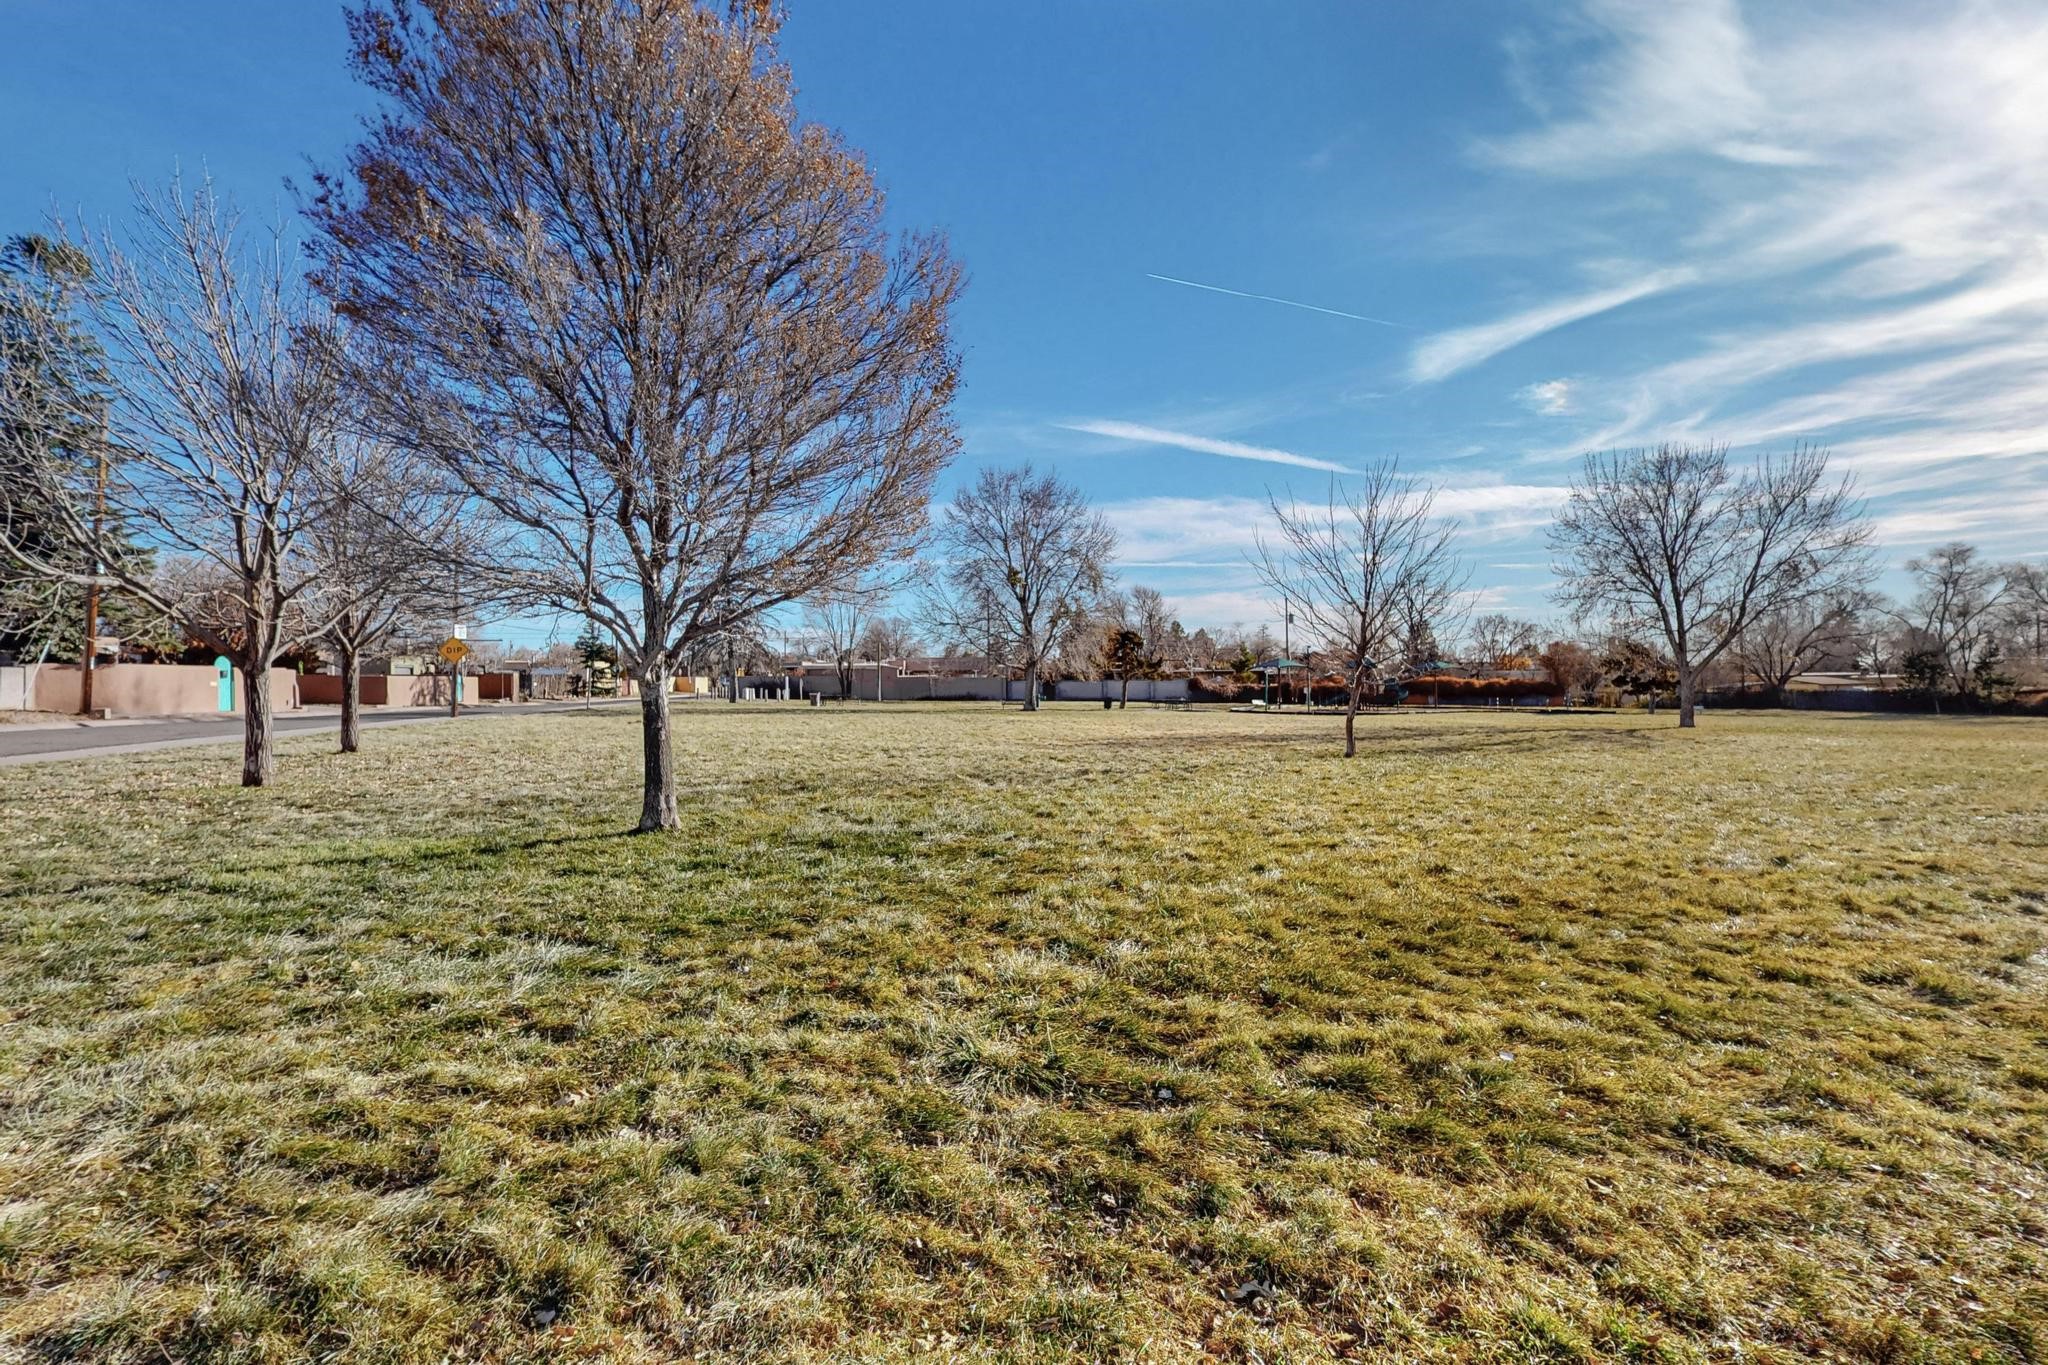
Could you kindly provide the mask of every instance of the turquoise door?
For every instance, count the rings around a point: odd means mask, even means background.
[[[232,664],[225,656],[218,656],[213,663],[217,674],[217,708],[219,712],[226,713],[234,711],[235,707]]]

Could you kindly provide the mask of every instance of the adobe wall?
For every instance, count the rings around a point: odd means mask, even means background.
[[[360,677],[359,702],[365,706],[447,706],[449,681],[445,674],[395,675],[365,674]],[[462,699],[464,703],[515,700],[516,674],[505,672],[464,675]],[[300,680],[302,699],[309,704],[339,705],[342,698],[342,677],[338,674],[306,674]]]
[[[243,682],[239,674],[233,675],[235,710],[226,714],[218,710],[218,675],[213,667],[200,665],[142,664],[108,664],[95,669],[94,706],[117,716],[241,714]],[[74,715],[80,707],[81,671],[74,665],[45,665],[35,679],[35,708]],[[267,684],[274,712],[299,708],[301,704],[297,674],[288,668],[271,668]]]

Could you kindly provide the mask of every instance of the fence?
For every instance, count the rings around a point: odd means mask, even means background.
[[[360,679],[359,702],[366,706],[446,706],[449,699],[449,680],[445,674],[363,674]],[[495,672],[464,675],[462,698],[464,702],[512,700],[516,691],[516,674]],[[342,677],[337,674],[306,674],[300,680],[302,700],[310,704],[339,704],[342,698]]]
[[[36,669],[32,666],[16,667],[0,667],[0,709],[13,710],[28,709],[31,701],[32,679]]]
[[[1055,685],[1055,700],[1078,701],[1122,700],[1125,684],[1117,680],[1063,681]],[[1133,702],[1184,702],[1190,699],[1188,679],[1144,680],[1134,679],[1129,683],[1128,699]]]
[[[880,699],[891,701],[924,700],[1023,700],[1027,688],[1023,682],[988,676],[953,676],[883,673],[880,680]],[[836,699],[841,697],[840,681],[835,672],[802,676],[762,675],[742,676],[739,680],[742,699],[782,699],[786,695],[793,700],[815,696]],[[854,671],[851,698],[877,700],[877,677],[872,665]],[[714,694],[723,695],[727,680],[719,679]]]
[[[1780,695],[1765,689],[1712,689],[1704,697],[1714,705],[1723,707],[1851,712],[1878,712],[1955,715],[1992,714],[2048,715],[2048,692],[2027,692],[1991,705],[1950,696],[1939,699],[1939,705],[1925,692],[1909,689],[1842,688],[1789,689]]]
[[[211,666],[163,664],[107,664],[94,669],[94,707],[118,716],[138,716],[194,714],[241,714],[244,682],[239,672],[231,672],[225,707],[219,674]],[[44,665],[37,673],[28,702],[32,708],[74,715],[81,705],[81,673],[77,665]],[[301,705],[297,674],[287,668],[269,669],[268,688],[273,710],[296,709]]]
[[[879,683],[872,665],[854,671],[851,698],[857,700],[913,701],[922,700],[947,701],[972,700],[1022,703],[1028,694],[1025,681],[984,675],[882,674]],[[744,675],[738,679],[741,700],[798,700],[817,695],[833,701],[842,695],[837,673],[785,677],[781,675]],[[1044,683],[1054,701],[1096,701],[1122,698],[1122,682],[1085,680]],[[1183,702],[1189,700],[1189,680],[1132,680],[1129,695],[1132,702]],[[719,679],[716,695],[724,695],[728,680]]]

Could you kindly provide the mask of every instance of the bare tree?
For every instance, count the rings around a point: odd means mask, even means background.
[[[805,635],[835,665],[842,699],[854,697],[854,666],[866,629],[889,595],[886,586],[866,576],[816,592],[804,601],[802,621]]]
[[[1850,587],[1864,566],[1868,532],[1848,480],[1829,481],[1826,451],[1802,444],[1783,456],[1765,456],[1752,471],[1738,476],[1729,469],[1726,446],[1665,444],[1658,447],[1590,454],[1550,534],[1561,600],[1582,613],[1607,610],[1621,629],[1655,630],[1661,637],[1676,668],[1681,727],[1694,726],[1699,674],[1730,648],[1758,618]]]
[[[379,377],[377,422],[395,442],[437,458],[468,490],[472,514],[502,522],[501,554],[478,566],[519,596],[601,621],[638,684],[643,712],[643,831],[679,826],[668,712],[669,681],[692,646],[899,555],[924,518],[934,478],[958,446],[949,408],[958,370],[946,323],[962,277],[937,236],[890,245],[879,192],[861,158],[825,128],[798,123],[788,72],[774,57],[775,11],[751,4],[722,17],[690,4],[555,0],[508,6],[491,0],[376,0],[349,13],[355,73],[388,102],[342,175],[320,175],[307,210],[319,234],[315,280],[357,324],[363,366]]]
[[[1823,597],[1792,602],[1755,618],[1737,639],[1732,651],[1745,670],[1783,702],[1785,690],[1795,676],[1838,654],[1853,657],[1874,598],[1863,590],[1849,589]]]
[[[1600,685],[1604,675],[1598,656],[1583,643],[1572,640],[1553,640],[1538,655],[1538,665],[1544,669],[1554,687],[1569,701],[1587,696]]]
[[[1115,543],[1115,533],[1078,490],[1048,474],[1036,477],[1029,465],[1008,469],[984,468],[973,485],[961,488],[945,511],[935,542],[947,568],[926,611],[943,633],[973,638],[983,626],[997,645],[1016,650],[1027,683],[1025,710],[1039,710],[1041,674],[1047,657],[1072,624],[1086,617],[1103,594]]]
[[[1163,656],[1168,652],[1170,635],[1176,623],[1162,593],[1157,589],[1141,585],[1130,589],[1126,624],[1140,632],[1146,654]]]
[[[900,660],[921,652],[922,643],[913,624],[900,616],[879,613],[870,618],[860,637],[859,654],[878,663],[893,659]]]
[[[1470,649],[1472,662],[1489,667],[1522,666],[1513,661],[1531,659],[1541,650],[1543,642],[1542,628],[1534,623],[1499,613],[1488,613],[1474,618],[1469,629]]]
[[[1452,545],[1456,523],[1433,516],[1433,489],[1399,472],[1397,461],[1387,460],[1370,468],[1353,484],[1332,480],[1323,506],[1306,505],[1268,495],[1277,535],[1270,540],[1261,535],[1254,566],[1265,583],[1297,604],[1303,622],[1348,675],[1348,698],[1345,716],[1345,757],[1356,755],[1356,717],[1369,683],[1391,673],[1393,662],[1409,652],[1411,631],[1448,626],[1465,579]]]
[[[474,548],[461,542],[458,500],[440,483],[438,471],[376,440],[349,435],[340,438],[328,479],[333,487],[308,539],[322,569],[333,612],[321,639],[335,652],[342,680],[339,750],[357,753],[361,739],[361,672],[363,658],[403,629],[419,630],[442,597],[429,586],[441,564],[469,557]]]
[[[1911,651],[1936,655],[1952,689],[1965,698],[1975,694],[1977,670],[1989,660],[1995,664],[1994,646],[2012,585],[2006,567],[1983,561],[1974,546],[1953,542],[1908,561],[1905,567],[1917,584],[1913,599],[1894,615],[1912,636]]]
[[[1075,615],[1058,635],[1049,653],[1045,671],[1059,677],[1098,679],[1107,676],[1109,644],[1119,631],[1131,626],[1134,616],[1132,598],[1106,585],[1086,612]]]
[[[251,250],[240,235],[238,215],[204,181],[190,194],[176,178],[162,191],[136,187],[136,222],[121,243],[100,235],[82,243],[94,264],[86,303],[114,379],[107,434],[122,456],[108,464],[103,517],[69,470],[44,462],[31,472],[52,544],[68,553],[43,553],[9,536],[0,549],[31,573],[114,588],[149,606],[231,661],[242,679],[245,732],[243,785],[265,786],[274,774],[269,670],[279,655],[325,629],[331,616],[324,573],[307,540],[332,486],[326,477],[339,405],[331,319],[297,287],[280,234]],[[108,539],[113,526],[127,526],[180,563],[160,574]]]
[[[2037,680],[2048,673],[2048,565],[2020,560],[2007,565],[2005,572],[2008,588],[2005,612],[2005,630],[2010,642],[2012,656],[2030,661],[2032,671]]]

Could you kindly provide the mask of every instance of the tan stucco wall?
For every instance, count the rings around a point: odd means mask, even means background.
[[[110,664],[95,669],[94,707],[119,716],[218,714],[217,672],[204,665]],[[44,666],[35,680],[35,707],[66,714],[77,712],[80,702],[81,674],[76,666]],[[274,710],[297,709],[300,705],[296,674],[290,669],[276,668],[269,671],[269,692]],[[238,673],[235,677],[235,712],[241,713],[243,683]]]
[[[437,674],[405,675],[364,674],[361,678],[360,702],[366,706],[389,705],[407,706],[446,705],[448,700],[448,678]],[[501,673],[465,674],[462,694],[464,703],[511,700],[517,675]],[[299,680],[303,701],[312,704],[340,704],[343,679],[337,674],[307,674]]]

